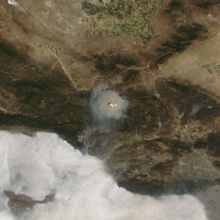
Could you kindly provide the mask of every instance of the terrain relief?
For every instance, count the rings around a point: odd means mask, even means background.
[[[0,177],[0,219],[5,220],[178,220],[220,220],[220,57],[220,0],[95,0],[91,1],[77,0],[0,0]]]

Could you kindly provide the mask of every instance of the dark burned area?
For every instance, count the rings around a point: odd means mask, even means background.
[[[208,33],[208,31],[205,26],[201,25],[197,23],[194,23],[190,24],[186,24],[182,25],[176,29],[176,33],[171,36],[171,39],[161,44],[162,47],[160,47],[156,50],[158,53],[160,57],[157,62],[160,64],[162,63],[172,56],[176,53],[180,53],[182,52],[190,46],[194,40],[198,40],[205,39],[204,35]]]
[[[202,5],[210,5],[206,8],[207,10],[218,2],[213,3],[209,2],[187,1],[177,0],[173,0],[166,6],[162,14],[166,17],[166,13],[173,22],[173,32],[169,38],[169,39],[161,43],[161,45],[156,50],[158,55],[157,64],[161,64],[168,60],[171,57],[182,52],[188,48],[196,40],[201,41],[207,39],[209,34],[208,29],[204,24],[201,24],[194,21],[193,16],[194,13],[198,13],[196,9]],[[209,13],[208,12],[203,13]]]
[[[192,152],[191,148],[183,142],[170,140],[168,138],[164,139],[160,139],[149,141],[143,141],[138,143],[131,146],[122,146],[116,151],[112,157],[112,161],[109,161],[108,166],[113,166],[112,173],[116,178],[120,186],[122,186],[131,191],[137,193],[142,194],[146,194],[154,196],[158,196],[162,194],[170,194],[174,193],[180,195],[187,193],[192,193],[199,189],[202,190],[206,190],[208,186],[215,184],[219,184],[220,180],[217,178],[214,182],[210,180],[202,179],[185,179],[184,176],[178,178],[180,179],[174,179],[171,175],[172,170],[178,163],[179,158],[183,157]],[[168,160],[154,164],[152,157],[165,153],[165,152],[169,152],[176,159]],[[141,153],[141,157],[146,157],[145,161],[137,159],[138,152],[135,153],[137,146],[144,146]],[[124,163],[131,164],[128,169],[123,171],[119,168],[115,168],[117,163]],[[144,172],[143,173],[139,172],[134,176],[130,175],[133,170],[141,170],[146,169],[150,169],[150,175]],[[216,167],[219,167],[220,161],[216,161],[212,164]],[[166,150],[160,148],[162,142],[167,146]],[[161,174],[159,178],[155,177],[159,174],[157,173]]]
[[[3,42],[0,49],[1,59],[0,69],[1,77],[0,86],[2,90],[1,95],[10,101],[15,101],[16,107],[12,109],[12,112],[20,112],[20,114],[13,113],[11,114],[0,112],[0,118],[1,126],[7,129],[16,131],[21,130],[27,130],[31,129],[31,133],[38,131],[46,131],[55,132],[59,134],[73,145],[77,147],[77,134],[85,125],[83,122],[84,113],[89,111],[79,100],[83,98],[90,99],[90,92],[84,92],[79,93],[73,89],[68,79],[58,70],[51,71],[50,69],[45,66],[38,67],[26,56],[20,53],[7,43]],[[10,100],[13,93],[14,100]],[[6,101],[3,106],[7,106]],[[67,91],[68,95],[65,94],[65,90]]]

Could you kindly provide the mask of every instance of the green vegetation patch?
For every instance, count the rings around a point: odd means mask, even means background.
[[[60,48],[55,48],[55,47],[43,44],[39,44],[37,47],[38,53],[43,56],[49,57],[53,57],[55,55],[59,57],[60,56],[59,51],[62,49]]]
[[[119,35],[123,33],[126,33],[132,36],[137,44],[145,44],[150,41],[151,37],[153,33],[152,25],[150,21],[150,18],[160,6],[164,2],[161,0],[110,0],[110,2],[104,3],[103,0],[99,0],[100,5],[95,5],[88,2],[82,3],[82,7],[88,15],[82,19],[82,23],[86,26],[86,31],[92,35],[96,35],[100,32],[107,32],[110,36],[115,35]],[[91,5],[93,13],[89,13],[89,9]],[[96,13],[94,16],[94,11]]]
[[[207,69],[210,74],[214,73],[213,72],[210,67],[210,65],[206,64],[208,65],[203,65],[204,68]]]

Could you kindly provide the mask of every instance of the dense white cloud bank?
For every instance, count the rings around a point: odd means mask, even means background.
[[[123,115],[127,108],[127,101],[121,97],[119,95],[116,91],[110,90],[102,90],[107,86],[103,84],[100,84],[93,92],[90,103],[93,111],[98,117],[99,119],[112,118],[118,119],[123,116]]]
[[[117,185],[110,175],[105,172],[103,162],[95,157],[87,155],[84,156],[65,141],[59,138],[56,134],[44,133],[38,133],[33,137],[26,136],[22,134],[11,134],[7,132],[0,131],[0,219],[5,220],[72,220],[199,220],[207,220],[205,211],[203,206],[197,199],[190,195],[180,196],[168,196],[158,199],[148,196],[135,195],[117,186]],[[56,194],[55,200],[51,203],[35,205],[32,209],[26,210],[10,210],[7,204],[8,198],[1,192],[4,190],[11,190],[17,193],[23,193],[35,199],[40,200],[44,199],[44,196],[52,192]]]

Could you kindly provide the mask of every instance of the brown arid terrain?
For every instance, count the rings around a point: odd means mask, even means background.
[[[36,131],[48,131],[57,133],[79,150],[86,148],[87,153],[104,159],[110,172],[114,176],[119,185],[135,193],[159,195],[166,193],[197,193],[205,191],[209,187],[220,184],[220,49],[220,0],[174,0],[152,1],[146,6],[143,0],[136,1],[98,1],[88,2],[77,0],[19,0],[13,1],[1,0],[0,5],[0,111],[0,128],[16,132],[21,131],[30,136]],[[90,107],[91,92],[101,83],[106,83],[111,90],[115,90],[128,101],[128,108],[125,116],[117,120],[112,120],[106,124],[101,124],[94,120]],[[139,16],[139,13],[148,14],[148,19],[139,24],[135,16]],[[118,6],[120,2],[124,2],[118,13],[111,3]],[[131,11],[127,10],[126,4],[130,5]]]

